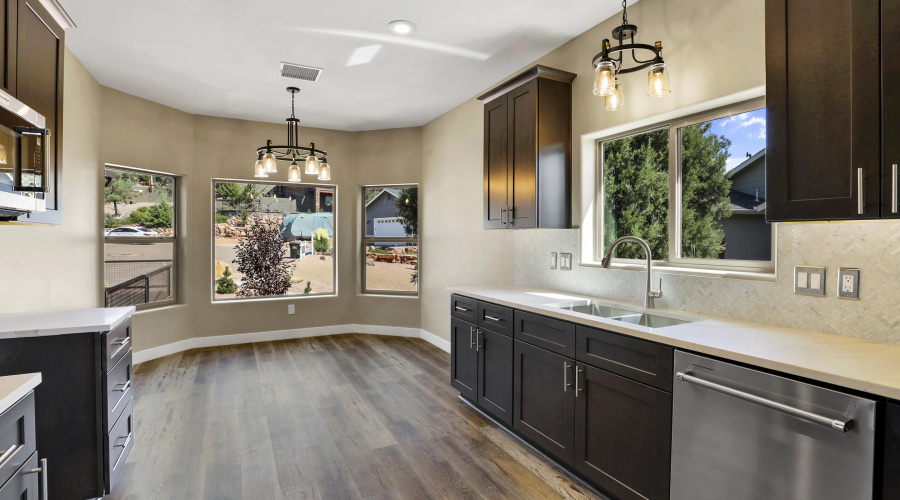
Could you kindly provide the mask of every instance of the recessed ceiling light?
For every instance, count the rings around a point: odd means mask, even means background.
[[[399,35],[406,35],[411,33],[416,30],[416,25],[410,21],[402,20],[396,20],[388,23],[388,29],[393,33]]]

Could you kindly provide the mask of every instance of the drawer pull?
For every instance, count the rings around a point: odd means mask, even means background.
[[[499,322],[503,321],[502,319],[494,317],[489,315],[484,315],[485,319],[490,320],[497,322]]]
[[[469,312],[469,309],[467,309],[463,307],[459,306],[455,306],[455,310],[463,312]]]
[[[118,466],[120,461],[125,454],[124,450],[130,442],[132,438],[133,432],[129,432],[128,436],[119,436],[119,439],[125,437],[125,442],[122,444],[117,444],[113,447],[123,447],[123,453],[121,453],[114,464],[112,468],[114,471]]]
[[[114,392],[126,392],[131,386],[131,380],[129,380],[124,383],[117,384],[117,386],[123,386],[120,388],[113,389]]]
[[[123,339],[117,339],[111,342],[111,346],[112,345],[120,346],[113,352],[112,356],[113,358],[130,343],[131,339],[130,337],[126,337]]]
[[[24,471],[25,474],[37,473],[41,473],[41,481],[40,485],[41,497],[42,500],[48,500],[48,470],[47,459],[41,459],[41,467]]]
[[[24,445],[18,445],[12,444],[0,457],[0,465],[4,462],[11,456],[17,452],[19,448]]]
[[[570,366],[567,361],[566,363],[564,360],[564,392],[567,392],[568,388],[572,385],[568,382],[568,370]]]
[[[474,347],[475,346],[474,337],[474,327],[470,327],[470,349]]]

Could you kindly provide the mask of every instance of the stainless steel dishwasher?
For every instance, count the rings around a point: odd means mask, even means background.
[[[875,401],[708,358],[678,351],[675,355],[675,378],[673,392],[673,410],[671,500],[738,500],[747,499],[834,500],[872,499],[875,450]]]

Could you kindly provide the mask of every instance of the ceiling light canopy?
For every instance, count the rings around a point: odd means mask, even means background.
[[[388,23],[388,29],[393,33],[399,35],[408,35],[416,30],[416,25],[410,21],[404,20],[396,20]]]
[[[606,98],[606,110],[613,111],[620,109],[624,105],[623,94],[623,88],[617,76],[649,68],[647,92],[649,96],[658,97],[663,97],[672,92],[669,83],[668,69],[662,57],[662,42],[658,41],[653,45],[635,43],[634,38],[638,30],[637,26],[628,23],[626,1],[622,0],[623,11],[622,24],[612,30],[612,36],[619,41],[616,47],[611,46],[609,39],[604,39],[602,43],[601,52],[594,57],[592,64],[595,70],[595,76],[593,94]],[[626,62],[622,54],[631,51],[631,58],[637,66],[630,68],[624,68]],[[652,58],[645,60],[640,60],[635,56],[636,51],[648,51],[652,54]],[[613,59],[612,54],[619,54]]]
[[[301,175],[298,160],[305,163],[305,174],[318,174],[318,180],[330,180],[330,168],[327,164],[326,152],[315,148],[314,143],[310,143],[309,147],[299,146],[299,120],[295,117],[294,102],[295,94],[301,90],[296,87],[289,87],[285,90],[291,93],[292,111],[290,117],[286,119],[288,127],[288,137],[287,146],[273,145],[272,140],[267,140],[267,145],[257,149],[257,160],[254,165],[254,177],[267,178],[269,173],[277,173],[277,161],[291,162],[288,171],[288,182],[301,182]]]

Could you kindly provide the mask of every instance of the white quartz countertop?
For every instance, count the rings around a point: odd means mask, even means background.
[[[45,336],[89,332],[102,332],[112,330],[134,313],[135,309],[132,305],[127,307],[103,308],[82,309],[42,314],[7,316],[0,316],[0,339],[23,337]]]
[[[40,384],[42,379],[40,373],[25,374],[0,377],[0,415]]]
[[[556,318],[719,357],[865,392],[900,400],[900,345],[870,341],[822,333],[730,320],[726,320],[662,309],[647,311],[633,304],[547,290],[511,285],[471,286],[447,287],[450,292],[492,303]],[[569,303],[583,303],[588,300],[632,310],[681,319],[695,319],[695,322],[660,328],[650,328],[553,307]]]

